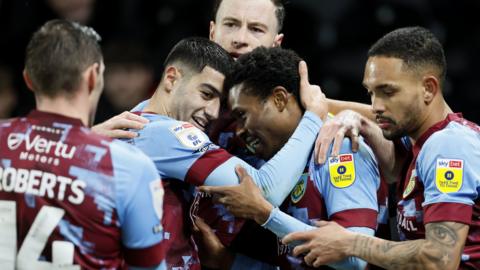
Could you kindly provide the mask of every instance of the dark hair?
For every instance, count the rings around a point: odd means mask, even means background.
[[[236,85],[242,84],[242,91],[246,94],[258,97],[262,100],[266,100],[271,95],[274,88],[278,86],[282,86],[289,92],[293,94],[301,107],[299,90],[300,84],[300,77],[298,71],[298,67],[299,63],[302,59],[293,51],[277,47],[272,48],[258,47],[251,52],[243,55],[238,58],[231,76],[228,76],[225,83],[225,89],[229,89]]]
[[[285,10],[284,1],[280,0],[271,0],[271,1],[274,5],[276,9],[275,11],[276,19],[277,17],[278,27],[277,32],[281,31],[283,27],[285,16]],[[212,17],[213,15],[213,21],[215,21],[218,10],[223,0],[215,0],[214,3]],[[237,0],[240,1],[244,1],[242,0]]]
[[[93,29],[76,23],[65,20],[56,19],[47,22],[37,31],[33,35],[29,42],[26,50],[25,69],[31,80],[35,90],[50,97],[60,94],[59,91],[64,91],[70,93],[76,90],[80,83],[82,74],[86,68],[95,63],[100,63],[102,60],[102,53],[99,45],[100,37]]]
[[[164,65],[166,67],[171,64],[176,63],[180,63],[189,67],[192,72],[200,73],[206,65],[227,76],[230,72],[234,63],[234,59],[219,45],[205,38],[197,37],[190,37],[182,40],[175,45],[170,52],[165,60]]]
[[[379,56],[393,57],[401,59],[408,68],[415,69],[427,66],[433,66],[438,68],[440,83],[444,83],[446,72],[446,61],[442,45],[432,32],[422,27],[408,27],[395,30],[387,34],[378,40],[368,51],[368,57]]]

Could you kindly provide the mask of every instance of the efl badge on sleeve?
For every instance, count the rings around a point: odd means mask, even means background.
[[[305,173],[301,175],[300,180],[299,180],[291,193],[291,199],[292,203],[296,204],[297,203],[301,200],[305,193],[306,192],[307,184],[309,173]]]
[[[193,149],[197,149],[204,145],[204,143],[208,141],[208,137],[200,130],[191,124],[189,123],[184,123],[180,124],[177,124],[171,127],[170,130],[176,137],[183,146]]]
[[[332,185],[338,188],[344,188],[349,186],[353,184],[355,180],[355,167],[354,163],[353,154],[344,154],[337,157],[333,157],[329,158],[329,165],[330,181]]]
[[[463,181],[463,160],[453,159],[437,159],[436,165],[435,182],[438,190],[444,193],[450,193],[459,191],[462,185]]]

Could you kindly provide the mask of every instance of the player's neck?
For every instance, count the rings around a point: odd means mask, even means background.
[[[143,111],[156,113],[160,115],[163,115],[171,117],[171,114],[166,103],[167,103],[167,99],[168,97],[166,95],[162,96],[159,90],[157,90],[152,97]]]
[[[36,99],[37,107],[36,105],[37,110],[51,113],[60,114],[72,118],[80,119],[85,126],[90,126],[90,119],[89,114],[90,106],[88,106],[88,101],[82,102],[78,99],[70,99],[63,97],[52,98],[40,97],[37,96]]]
[[[433,102],[437,102],[431,106],[426,113],[426,116],[422,122],[417,130],[410,135],[411,138],[414,144],[426,131],[437,123],[444,120],[447,116],[449,114],[453,112],[449,106],[443,98]]]

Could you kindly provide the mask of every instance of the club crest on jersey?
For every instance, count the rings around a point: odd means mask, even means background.
[[[403,198],[407,197],[414,189],[414,188],[416,184],[416,178],[417,176],[416,169],[413,169],[408,183],[406,188],[404,190],[403,194]]]
[[[463,181],[463,160],[455,159],[437,159],[436,164],[435,181],[437,189],[443,193],[450,193],[459,191],[462,185]]]
[[[330,181],[332,185],[338,188],[344,188],[349,186],[353,184],[355,180],[355,167],[354,163],[353,154],[344,154],[337,157],[329,157],[329,167]]]
[[[201,147],[208,141],[208,137],[200,130],[189,123],[184,123],[180,124],[177,124],[169,129],[176,137],[180,143],[186,147],[193,149],[197,149]]]
[[[299,180],[291,193],[291,201],[294,203],[298,203],[303,197],[306,191],[309,173],[306,173],[302,174]]]

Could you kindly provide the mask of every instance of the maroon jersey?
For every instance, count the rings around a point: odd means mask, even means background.
[[[478,136],[480,128],[476,125],[463,119],[460,114],[450,114],[446,119],[436,124],[426,131],[411,148],[407,137],[403,139],[404,144],[397,144],[397,151],[404,151],[410,154],[410,159],[407,163],[398,185],[397,200],[397,224],[401,240],[412,240],[425,238],[425,224],[432,222],[440,222],[449,221],[468,224],[470,227],[461,259],[460,269],[480,269],[480,208],[478,193],[480,174],[478,170],[478,166],[480,159],[480,146],[478,142]]]
[[[0,249],[8,249],[15,259],[15,243],[18,248],[17,267],[23,266],[28,269],[42,269],[41,264],[56,265],[58,259],[73,258],[73,264],[84,269],[121,269],[127,264],[135,266],[150,267],[159,265],[162,261],[165,253],[160,243],[163,239],[161,222],[163,191],[159,177],[152,162],[140,151],[124,143],[115,141],[93,133],[78,120],[55,114],[37,111],[33,111],[27,117],[10,120],[0,123],[0,208],[9,210],[0,211],[0,215],[14,217],[15,222],[8,225],[0,219],[0,229],[16,230],[16,240],[0,244]]]

